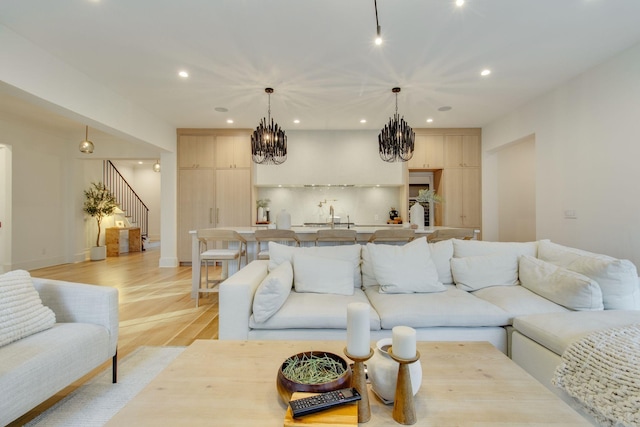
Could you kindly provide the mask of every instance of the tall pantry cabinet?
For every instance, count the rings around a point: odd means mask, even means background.
[[[443,203],[435,206],[435,215],[436,225],[469,228],[481,228],[481,128],[465,128],[461,129],[449,128],[415,129],[416,133],[414,156],[408,162],[409,175],[413,171],[419,172],[424,171],[433,172],[433,184],[436,191],[443,199]]]
[[[180,263],[191,263],[191,236],[189,231],[198,229],[231,226],[249,226],[251,219],[251,172],[250,135],[249,131],[230,131],[207,129],[178,129],[178,209],[177,213],[178,223],[178,258]]]

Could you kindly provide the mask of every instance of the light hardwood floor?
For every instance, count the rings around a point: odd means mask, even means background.
[[[141,346],[186,346],[198,339],[218,339],[218,293],[201,294],[199,307],[195,308],[195,300],[190,298],[191,282],[191,266],[182,266],[174,268],[158,268],[160,252],[159,248],[150,248],[143,252],[124,254],[118,257],[110,257],[103,261],[89,261],[72,264],[67,264],[30,271],[31,276],[114,287],[119,290],[119,328],[118,355],[121,359]],[[61,399],[87,380],[111,366],[110,361],[93,372],[9,425],[13,427],[22,425]],[[220,266],[215,273],[212,269],[211,274],[219,274]]]

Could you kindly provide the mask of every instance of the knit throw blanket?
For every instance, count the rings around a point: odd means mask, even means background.
[[[640,426],[640,323],[629,326],[599,331],[591,334],[571,344],[564,353],[560,364],[556,369],[552,383],[565,391],[572,397],[603,426]]]

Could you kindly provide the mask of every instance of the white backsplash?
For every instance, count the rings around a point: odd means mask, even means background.
[[[386,224],[391,206],[399,210],[403,194],[403,187],[324,187],[261,187],[257,189],[257,199],[269,199],[270,217],[271,222],[275,223],[277,214],[282,209],[286,209],[291,215],[291,222],[293,226],[307,223],[326,222],[330,217],[330,205],[334,207],[335,215],[340,217],[341,222],[347,222],[347,216],[351,222],[357,224]],[[322,208],[318,205],[322,202]]]

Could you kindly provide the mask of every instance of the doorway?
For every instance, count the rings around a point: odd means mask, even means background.
[[[11,151],[9,146],[0,144],[0,274],[7,272],[11,269],[11,231],[10,227],[11,223],[11,174]]]
[[[498,241],[524,242],[536,240],[536,222],[535,147],[535,136],[531,135],[515,142],[497,152],[498,211]]]

